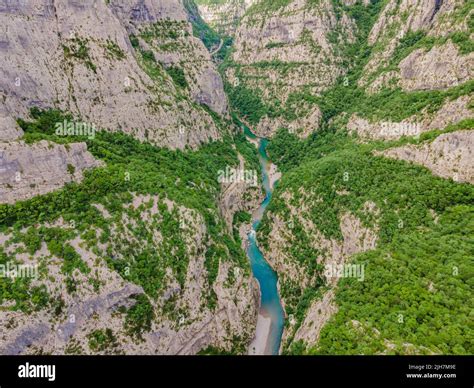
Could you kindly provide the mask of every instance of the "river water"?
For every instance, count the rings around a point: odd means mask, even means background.
[[[258,280],[261,292],[261,306],[258,326],[263,327],[262,331],[257,329],[257,336],[253,343],[265,343],[264,348],[260,347],[260,351],[255,352],[255,348],[249,350],[249,354],[261,354],[278,355],[284,326],[284,313],[281,303],[277,287],[278,278],[276,273],[266,261],[257,245],[256,236],[256,231],[260,223],[264,213],[271,200],[272,190],[268,173],[271,163],[268,157],[266,150],[268,143],[268,139],[258,138],[245,127],[245,134],[249,137],[259,142],[258,152],[261,166],[264,190],[266,195],[258,210],[254,214],[252,222],[252,229],[248,236],[247,254],[250,260],[251,265],[254,277]],[[264,338],[258,338],[259,335]]]

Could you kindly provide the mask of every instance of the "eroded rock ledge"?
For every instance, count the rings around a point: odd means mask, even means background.
[[[88,151],[86,143],[73,143],[66,145],[61,145],[45,141],[41,141],[31,145],[22,142],[0,143],[0,203],[14,203],[20,200],[24,200],[56,190],[60,188],[69,182],[81,182],[84,170],[100,166],[102,162],[96,160]]]
[[[391,158],[404,160],[425,166],[436,175],[448,179],[452,179],[459,182],[466,182],[474,184],[474,130],[463,130],[440,135],[432,142],[423,144],[419,146],[409,145],[390,149],[384,152],[383,155]]]

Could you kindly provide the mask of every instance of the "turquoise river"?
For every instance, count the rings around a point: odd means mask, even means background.
[[[258,150],[262,173],[263,184],[266,195],[258,210],[254,214],[252,222],[252,229],[248,236],[247,254],[249,258],[254,276],[259,283],[261,294],[261,302],[260,315],[264,316],[271,319],[270,332],[266,341],[266,345],[265,354],[278,355],[284,326],[284,312],[281,303],[277,287],[278,279],[275,272],[265,259],[257,245],[256,232],[260,223],[264,213],[271,200],[272,194],[272,189],[269,177],[269,169],[271,162],[267,154],[266,150],[268,143],[268,139],[258,138],[246,127],[245,132],[246,136],[254,140],[258,140],[259,145]],[[257,330],[257,336],[259,335]]]

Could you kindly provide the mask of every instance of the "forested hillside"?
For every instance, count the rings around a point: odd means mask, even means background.
[[[258,291],[238,235],[234,233],[232,221],[251,209],[260,196],[260,188],[244,184],[236,189],[218,180],[219,172],[234,168],[258,169],[257,152],[230,119],[223,83],[208,49],[220,37],[201,20],[192,1],[169,0],[78,2],[40,0],[24,3],[11,2],[0,8],[0,18],[10,31],[1,43],[0,114],[0,354],[194,354],[209,349],[236,354],[244,354],[253,337],[258,309]],[[10,268],[31,268],[36,276],[4,276]],[[234,199],[231,208],[225,195]]]
[[[474,113],[474,6],[471,0],[121,0],[87,2],[36,0],[29,2],[6,2],[0,13],[7,34],[0,36],[0,273],[0,354],[252,354],[254,340],[267,355],[272,319],[262,337],[259,326],[265,298],[248,256],[250,239],[269,270],[280,314],[281,354],[472,354],[474,350]],[[36,276],[7,276],[6,268],[37,268]],[[239,179],[251,172],[253,180]]]
[[[139,353],[197,352],[207,345],[242,353],[251,338],[255,307],[251,276],[244,252],[228,231],[218,209],[221,188],[216,178],[218,171],[238,163],[238,154],[247,156],[250,164],[255,164],[255,153],[242,136],[228,137],[223,142],[214,142],[194,152],[173,151],[139,142],[128,135],[99,132],[92,140],[86,136],[73,139],[57,136],[54,131],[55,123],[64,121],[65,117],[60,111],[34,111],[34,121],[18,121],[24,132],[23,141],[32,145],[42,142],[70,145],[72,141],[84,141],[92,155],[103,163],[101,167],[85,172],[81,183],[69,183],[62,189],[24,201],[0,205],[0,219],[2,240],[1,264],[37,263],[40,267],[39,278],[1,279],[0,303],[6,311],[2,312],[5,325],[13,319],[19,322],[17,329],[2,340],[7,352]],[[9,339],[33,329],[40,331],[45,321],[59,328],[59,332],[44,331],[41,338],[25,338],[28,348]],[[160,333],[168,333],[169,339],[155,343],[153,337]],[[222,330],[207,321],[211,318],[213,322],[227,321],[227,328]],[[183,337],[178,343],[172,338],[178,330]],[[230,307],[234,318],[231,323],[225,316]],[[205,335],[196,344],[195,331]],[[229,125],[224,122],[216,117],[216,125]],[[74,173],[72,164],[67,166],[70,173]],[[90,320],[95,314],[98,321]],[[77,297],[84,301],[78,305]]]
[[[322,92],[307,92],[303,99],[319,107],[321,118],[316,130],[303,141],[293,126],[281,124],[268,148],[269,155],[283,173],[258,235],[265,257],[279,273],[281,296],[288,316],[282,346],[283,353],[350,354],[472,354],[472,304],[473,246],[472,220],[474,197],[473,181],[472,48],[472,4],[466,1],[425,2],[383,1],[364,2],[311,2],[333,11],[336,19],[350,17],[354,40],[338,41],[334,50],[341,59],[341,75]],[[294,15],[298,8],[295,1],[277,3],[261,3],[248,11],[248,15]],[[326,269],[350,264],[365,268],[363,280],[353,276],[330,277]],[[241,104],[241,99],[230,93],[231,104]],[[439,58],[447,49],[452,55]],[[292,65],[283,59],[282,67]]]

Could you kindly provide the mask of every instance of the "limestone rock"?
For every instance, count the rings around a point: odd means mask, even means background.
[[[422,165],[431,170],[434,174],[447,179],[452,179],[458,182],[466,182],[474,184],[474,131],[470,130],[463,130],[440,135],[434,141],[417,146],[413,145],[409,145],[390,149],[384,152],[384,156],[407,161]]]
[[[23,135],[23,131],[19,128],[17,124],[13,118],[9,116],[4,116],[0,115],[0,142],[3,142],[15,140],[19,138]]]
[[[456,86],[473,78],[474,74],[474,53],[463,56],[459,54],[459,51],[453,43],[449,42],[441,47],[433,47],[430,51],[426,52],[420,49],[413,52],[400,63],[400,73],[401,79],[400,84],[403,89],[408,91],[425,90],[433,90],[444,89]]]
[[[473,117],[473,113],[470,107],[471,96],[462,96],[455,100],[447,100],[438,111],[433,114],[423,111],[418,115],[410,117],[400,122],[393,122],[388,120],[372,122],[355,114],[350,117],[347,126],[348,132],[356,132],[360,137],[364,138],[390,140],[398,139],[403,136],[407,136],[416,137],[425,132],[436,129],[442,130],[451,124],[456,124],[462,121]]]
[[[210,3],[201,0],[197,0],[196,2],[203,19],[212,27],[221,34],[231,35],[232,36],[235,32],[239,21],[243,16],[248,8],[257,2],[257,0],[229,0],[217,3]]]
[[[295,334],[294,340],[297,341],[303,340],[306,345],[313,345],[318,342],[321,330],[327,322],[337,311],[337,307],[334,300],[334,290],[327,291],[322,298],[314,302],[313,303],[308,310],[304,321]]]
[[[222,191],[219,200],[219,209],[226,223],[228,231],[232,233],[233,218],[236,212],[241,211],[245,211],[250,212],[258,207],[260,202],[263,201],[263,195],[259,186],[257,171],[245,170],[245,159],[239,154],[239,165],[236,169],[236,173],[241,173],[241,176],[228,182],[221,182]],[[247,174],[251,179],[245,179],[245,174]]]
[[[0,143],[0,203],[12,203],[56,190],[66,183],[73,181],[78,182],[82,180],[84,170],[102,165],[87,150],[86,143],[74,143],[66,145],[59,145],[45,141],[41,141],[32,145],[28,145],[22,142]]]
[[[293,222],[297,222],[302,225],[310,240],[310,248],[320,253],[318,257],[314,257],[318,264],[325,266],[335,266],[344,265],[353,254],[376,248],[378,238],[376,225],[372,228],[368,228],[363,225],[359,218],[350,213],[343,213],[340,218],[340,228],[343,236],[342,240],[326,238],[307,215],[311,213],[311,206],[307,204],[315,200],[307,190],[301,189],[303,196],[297,205],[294,204],[293,195],[289,192],[284,193],[285,204],[290,214],[286,221],[282,220],[279,214],[268,213],[271,229],[268,248],[260,247],[264,256],[279,275],[279,288],[284,284],[292,285],[297,284],[303,289],[312,286],[316,280],[308,275],[305,266],[300,263],[287,253],[287,247],[297,243],[293,230]],[[286,345],[294,333],[295,340],[302,339],[308,344],[315,344],[319,337],[320,330],[331,316],[337,309],[333,300],[334,293],[330,291],[324,295],[322,300],[315,300],[309,308],[302,324],[297,332],[291,324],[285,329],[283,334],[282,345]],[[373,203],[367,202],[364,207],[364,211],[377,216],[378,211]],[[326,278],[327,285],[332,289],[337,286],[338,281],[337,277]],[[283,297],[282,302],[285,307],[286,302]]]
[[[257,134],[261,136],[271,136],[281,127],[286,127],[291,130],[304,128],[302,138],[319,127],[319,108],[313,103],[309,103],[302,98],[289,99],[290,95],[294,97],[306,94],[317,95],[334,84],[335,80],[347,71],[341,65],[342,59],[334,41],[343,38],[350,42],[354,39],[355,23],[344,13],[337,19],[332,2],[327,0],[316,3],[306,0],[294,0],[285,5],[273,7],[270,13],[260,2],[249,8],[241,20],[235,35],[235,49],[232,56],[233,64],[226,68],[226,76],[230,85],[235,88],[243,86],[257,94],[265,105],[287,112],[270,115],[264,115],[254,127]],[[335,31],[341,34],[331,40],[329,36]]]
[[[34,106],[42,108],[55,107],[72,113],[84,121],[95,124],[99,128],[124,131],[140,139],[147,139],[152,143],[173,148],[195,147],[204,142],[219,138],[220,134],[209,114],[193,102],[206,104],[220,114],[226,113],[227,104],[219,77],[202,42],[190,34],[182,38],[190,48],[185,54],[177,54],[176,60],[192,63],[195,57],[202,57],[201,63],[206,62],[202,69],[193,73],[197,80],[192,86],[192,91],[188,98],[183,98],[161,64],[162,77],[158,80],[151,78],[140,63],[129,39],[129,34],[163,21],[182,22],[185,29],[190,30],[182,3],[177,0],[151,1],[118,0],[109,2],[90,0],[83,1],[69,0],[62,1],[36,0],[25,3],[17,1],[0,3],[0,99],[11,117],[27,117],[29,109]]]
[[[62,354],[76,347],[75,353],[88,354],[105,353],[89,348],[89,335],[96,330],[111,329],[117,341],[116,347],[106,350],[116,354],[195,354],[210,346],[229,351],[238,337],[244,347],[251,341],[256,323],[259,305],[256,284],[249,271],[236,267],[233,260],[222,260],[219,264],[218,273],[214,283],[210,284],[204,257],[209,240],[203,216],[195,210],[187,208],[167,199],[161,201],[157,196],[132,194],[132,201],[123,204],[123,211],[107,212],[110,237],[106,242],[89,247],[88,242],[78,235],[67,242],[91,270],[90,275],[74,270],[75,292],[71,293],[66,290],[66,275],[61,269],[61,261],[53,257],[44,242],[41,249],[32,255],[22,253],[21,247],[7,244],[13,235],[0,234],[1,243],[9,246],[8,253],[17,259],[33,264],[41,260],[48,275],[34,280],[35,285],[45,285],[51,299],[64,301],[62,309],[55,313],[49,308],[28,314],[7,309],[0,311],[0,354],[31,354],[36,352]],[[185,268],[185,282],[183,286],[177,283],[172,270],[168,267],[163,286],[164,292],[149,300],[155,312],[151,330],[143,334],[143,341],[136,341],[124,328],[125,316],[119,307],[129,308],[136,303],[135,296],[144,294],[143,288],[123,279],[103,258],[113,253],[112,260],[117,260],[126,255],[127,260],[134,260],[132,256],[139,253],[127,249],[136,242],[138,251],[150,243],[145,237],[134,235],[134,225],[140,221],[146,230],[155,231],[157,222],[161,219],[163,203],[169,211],[175,211],[184,222],[181,232],[185,240],[189,261]],[[58,227],[72,231],[71,226],[60,219],[53,223],[33,226]],[[167,313],[164,304],[172,297],[172,307],[181,314],[176,317]],[[152,243],[156,250],[165,242],[158,234]],[[210,291],[215,293],[215,307],[211,306],[208,299]],[[104,232],[97,224],[89,229],[99,235]],[[89,279],[92,273],[98,282],[98,287],[93,287]]]
[[[465,13],[462,8],[467,6],[465,0],[390,0],[384,7],[369,35],[368,43],[374,47],[373,53],[363,71],[363,75],[358,82],[359,86],[366,87],[368,92],[373,93],[378,92],[382,86],[400,86],[406,90],[435,90],[454,86],[467,80],[472,76],[472,55],[461,55],[451,41],[446,42],[441,39],[456,31],[465,33],[469,31],[468,22],[469,16],[459,17]],[[423,33],[438,41],[429,51],[421,49],[409,53],[408,57],[402,59],[399,71],[387,70],[394,54],[400,43],[409,33]]]

